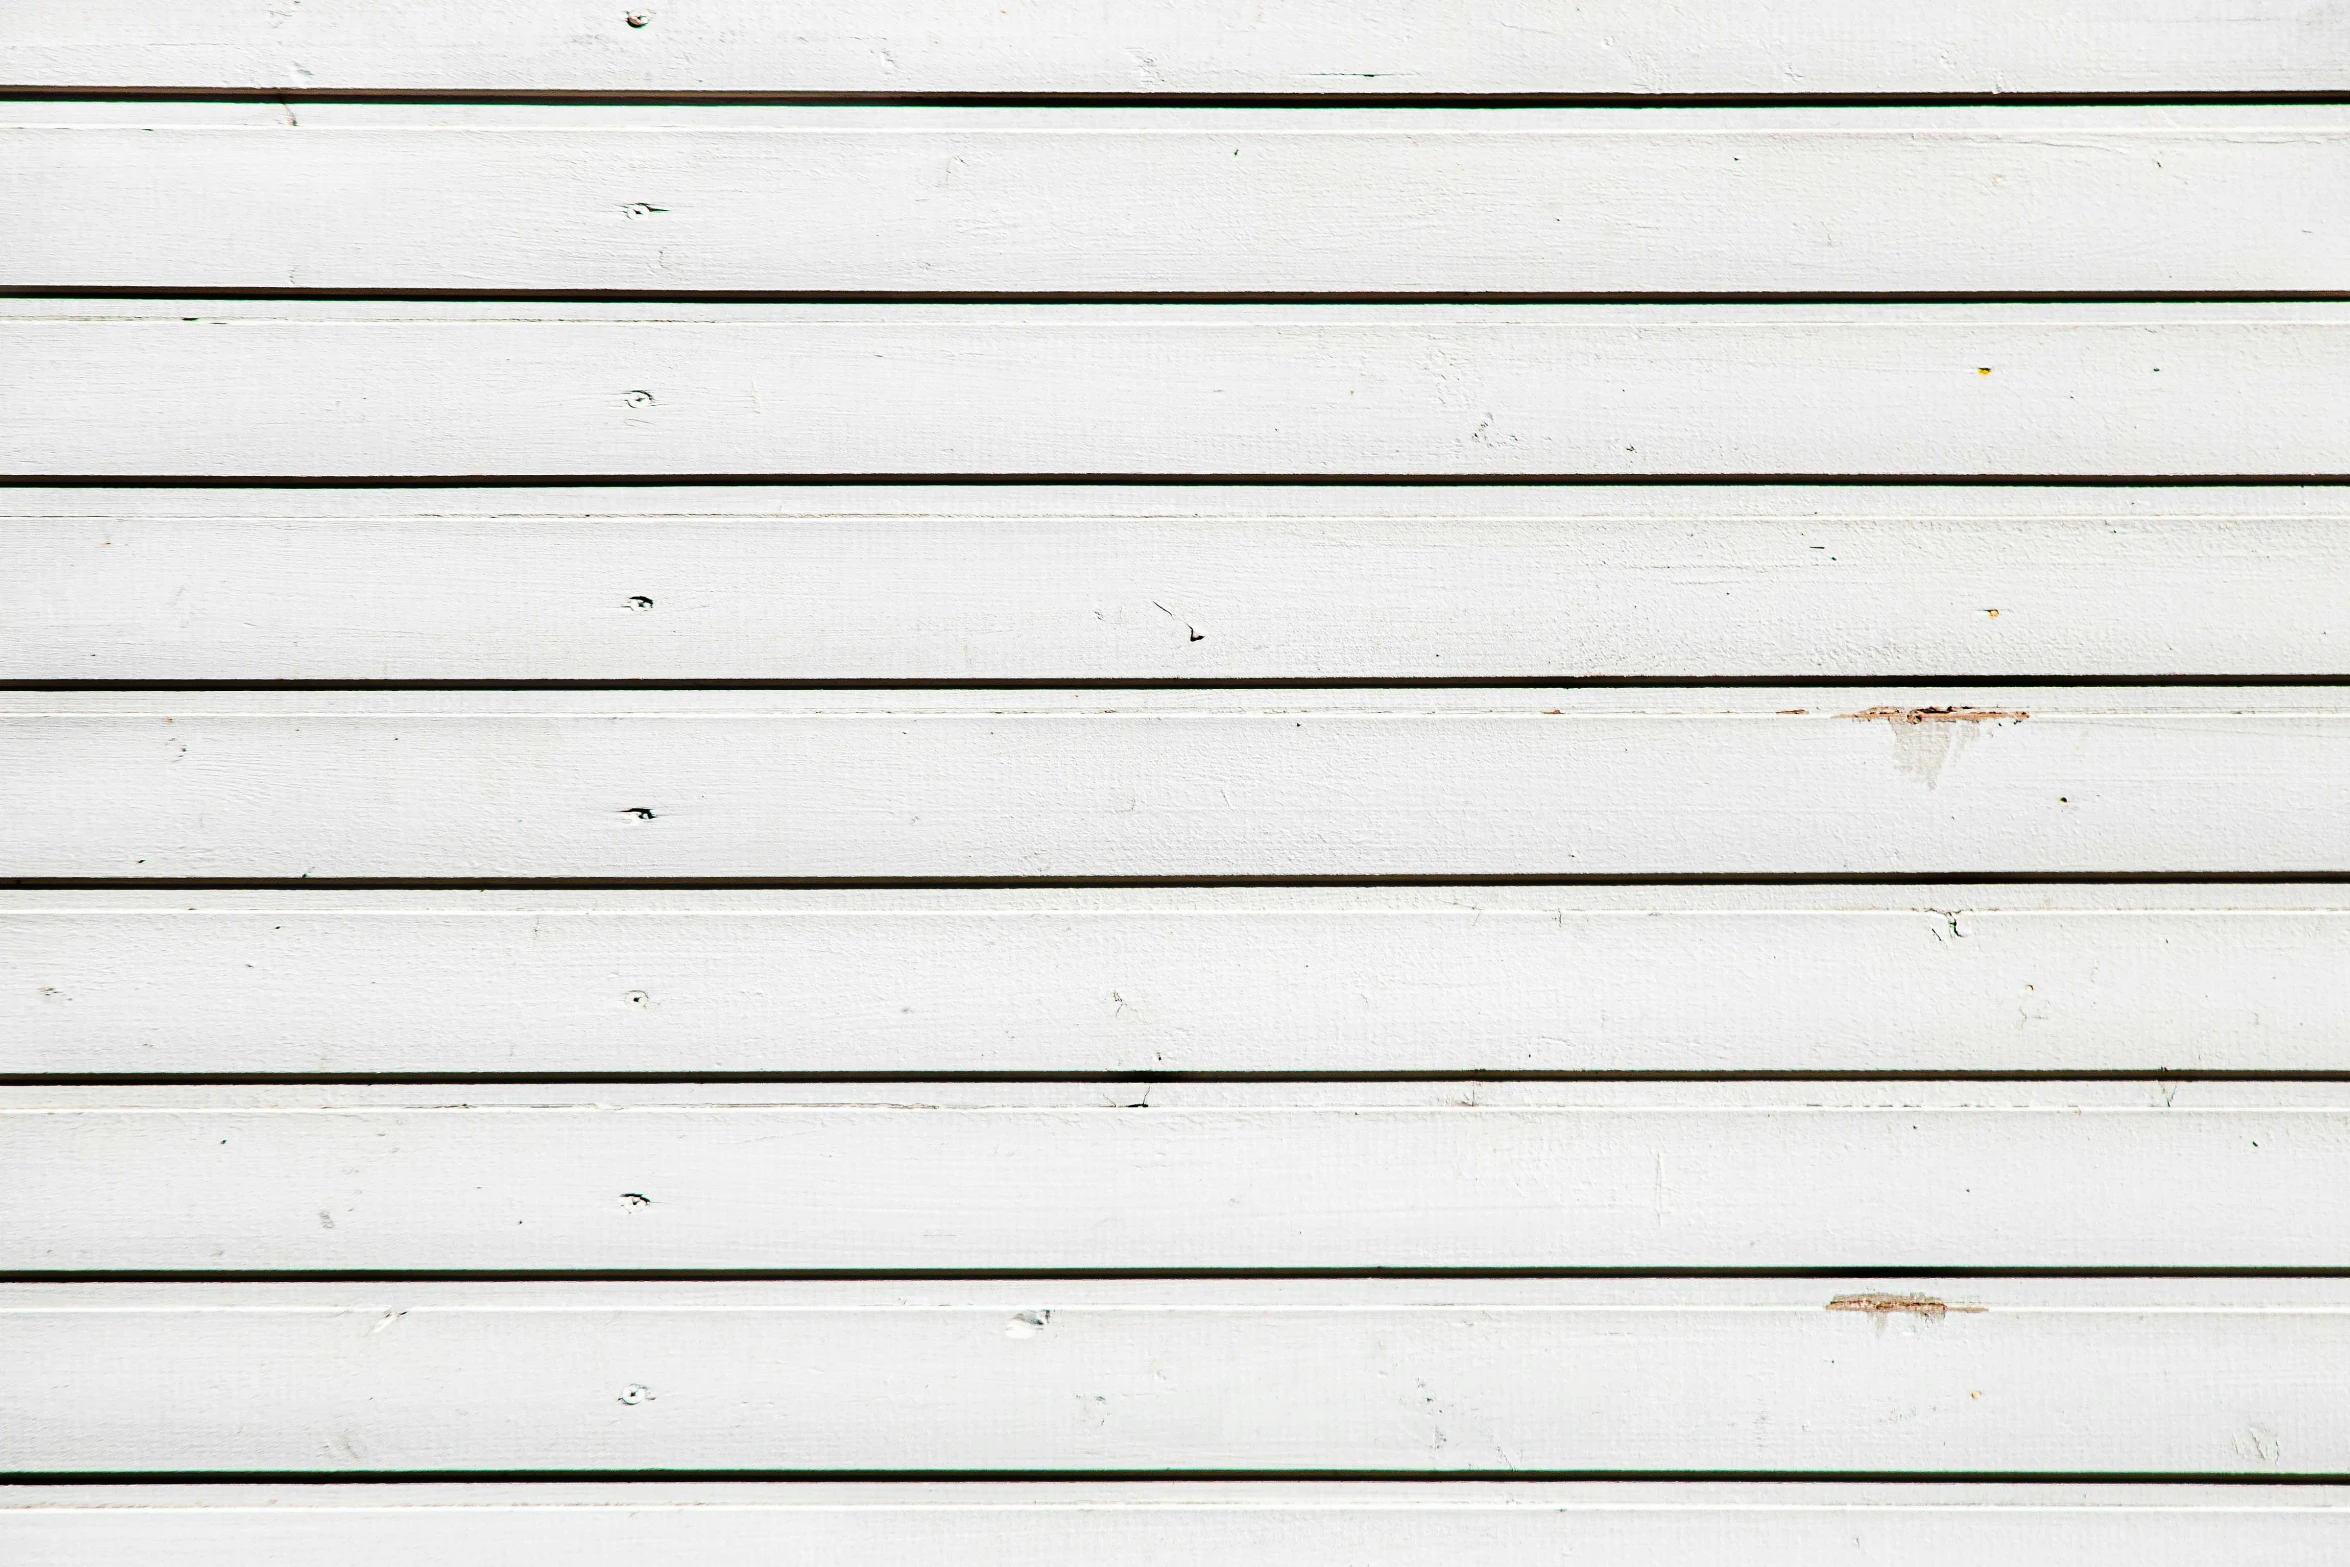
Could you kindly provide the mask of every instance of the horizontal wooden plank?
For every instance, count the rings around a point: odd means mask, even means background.
[[[2279,1567],[2332,1567],[2350,1545],[2350,1499],[2333,1487],[1804,1483],[1772,1482],[964,1482],[574,1483],[369,1486],[150,1485],[0,1488],[0,1549],[27,1567],[66,1567],[159,1556],[186,1567],[244,1567],[256,1561],[323,1561],[370,1567],[430,1560],[456,1567],[500,1567],[520,1556],[597,1567],[762,1567],[782,1557],[875,1567],[912,1560],[951,1561],[965,1567],[1093,1567],[1106,1559],[1146,1567],[1282,1563],[1404,1567],[1434,1560],[1484,1567],[1579,1559],[1806,1567],[1841,1556],[1930,1567],[1968,1567],[1991,1560],[2031,1567],[2198,1567],[2245,1555]]]
[[[830,93],[1267,93],[1309,95],[1448,93],[1795,93],[2341,91],[2350,77],[2350,46],[2329,9],[2300,0],[2076,0],[2056,16],[2020,0],[1791,5],[1782,0],[1603,0],[1565,13],[1529,0],[1353,5],[1340,0],[1155,0],[1110,11],[1069,0],[976,8],[934,0],[818,4],[714,0],[633,11],[580,0],[540,0],[486,10],[421,0],[359,8],[283,8],[262,0],[218,0],[195,11],[150,0],[14,0],[0,26],[0,80],[19,85],[443,90]]]
[[[650,111],[604,121],[567,109],[462,114],[306,109],[297,125],[220,123],[54,124],[56,109],[25,105],[0,132],[0,205],[15,213],[0,287],[464,290],[1504,293],[2350,291],[2350,112],[2331,106],[2166,110],[1534,112],[1516,113],[865,110]]]
[[[137,491],[0,491],[1,680],[1274,680],[1327,679],[2327,675],[2350,670],[2350,504],[2328,489],[1687,489],[1672,487],[1102,490],[1003,488],[616,492],[239,491],[227,498]]]
[[[0,1428],[0,1466],[36,1473],[701,1472],[1809,1473],[2337,1476],[2350,1471],[2350,1288],[2341,1281],[1995,1281],[1840,1278],[1795,1281],[845,1284],[699,1286],[18,1286],[0,1296],[0,1336],[16,1416]]]
[[[1256,475],[2298,475],[2350,473],[2350,441],[2334,411],[2350,401],[2350,305],[1886,307],[1187,307],[559,306],[206,306],[24,301],[0,325],[0,474],[153,476],[1149,474]]]
[[[0,1076],[1242,1072],[2350,1072],[2350,914],[2340,888],[2267,888],[1549,889],[717,893],[355,894],[0,894]]]
[[[0,868],[29,878],[954,878],[2319,873],[2350,871],[2350,725],[2337,687],[2149,690],[1874,688],[1699,691],[1546,690],[1301,693],[1294,702],[1218,691],[847,693],[8,693],[0,697]]]
[[[1742,1085],[1326,1085],[677,1089],[560,1088],[9,1091],[0,1096],[0,1179],[19,1211],[0,1239],[0,1273],[260,1273],[811,1271],[824,1273],[1348,1269],[2349,1269],[2350,1091],[2335,1085],[2186,1090],[2179,1085]]]

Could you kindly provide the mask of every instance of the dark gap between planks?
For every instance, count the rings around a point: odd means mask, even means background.
[[[282,104],[314,102],[413,105],[795,106],[901,108],[1069,108],[1373,110],[1386,109],[1800,109],[1839,108],[2269,106],[2350,104],[2350,90],[2303,91],[1780,93],[1374,93],[948,92],[897,94],[865,92],[775,91],[285,88],[205,86],[0,86],[0,101],[182,101]]]
[[[206,1087],[555,1086],[767,1085],[778,1086],[1007,1085],[1150,1086],[1161,1084],[1327,1085],[1340,1084],[1619,1083],[2028,1083],[2350,1083],[2350,1070],[2314,1070],[2122,1068],[2086,1070],[1612,1070],[1457,1069],[1408,1071],[847,1071],[450,1071],[278,1073],[0,1073],[0,1088]],[[1125,1108],[1148,1109],[1146,1101]]]
[[[1408,1471],[1359,1470],[1116,1470],[1044,1468],[1016,1471],[926,1469],[880,1470],[647,1469],[344,1471],[37,1471],[0,1474],[0,1485],[77,1486],[166,1485],[308,1485],[337,1486],[437,1484],[579,1484],[760,1482],[934,1484],[942,1483],[1199,1482],[1379,1482],[1383,1483],[1714,1482],[1813,1485],[1822,1483],[2051,1485],[2335,1486],[2350,1483],[2350,1474],[2315,1472],[2275,1474],[2182,1471],[2074,1472],[1937,1471],[1533,1470]]]
[[[94,287],[11,285],[0,287],[0,299],[151,300],[162,302],[365,302],[670,305],[1279,306],[1799,306],[2210,304],[2350,303],[2350,290],[2130,291],[1704,291],[1696,292],[1460,291],[1052,291],[772,290],[720,290],[348,288]]]
[[[742,487],[807,488],[857,486],[946,487],[1305,487],[1477,488],[1706,487],[1908,487],[2165,489],[2219,487],[2350,487],[2350,473],[2152,474],[1644,473],[1491,474],[1487,473],[1178,473],[1092,472],[955,473],[917,472],[751,473],[639,473],[308,475],[256,474],[0,474],[0,488],[222,489],[312,489]]]
[[[1401,875],[1342,876],[848,877],[0,877],[0,890],[85,892],[90,891],[555,891],[1023,890],[1280,888],[1477,887],[1534,886],[1585,887],[1894,887],[1964,885],[2350,885],[2350,870],[2243,872],[2004,872],[1971,870],[1925,873],[1595,875],[1591,874]]]
[[[1554,689],[1642,690],[1939,688],[2120,689],[2147,687],[2290,688],[2350,685],[2350,672],[2313,674],[1959,675],[1779,676],[1488,676],[1188,678],[846,679],[675,678],[417,679],[128,679],[0,679],[0,692],[100,692],[123,693],[291,692],[774,691],[778,692],[1089,691],[1543,690]]]
[[[1907,1279],[2011,1280],[2186,1279],[2332,1280],[2350,1278],[2350,1269],[2271,1267],[1872,1267],[1839,1265],[1823,1267],[1387,1267],[1000,1269],[619,1269],[69,1270],[0,1272],[0,1285],[316,1285],[409,1286],[451,1284],[864,1283],[1246,1281],[1420,1280],[1439,1282],[1526,1280],[1738,1280],[1857,1281]]]

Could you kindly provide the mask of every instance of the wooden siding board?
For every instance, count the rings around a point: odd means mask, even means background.
[[[2324,489],[1772,491],[1577,489],[953,491],[617,493],[296,491],[205,499],[200,492],[0,492],[1,680],[1117,681],[2036,677],[2328,675],[2350,673],[2350,507]]]
[[[2350,726],[2325,688],[2073,691],[1862,688],[1699,692],[1481,691],[1256,693],[1194,692],[679,693],[494,692],[0,695],[0,792],[20,803],[0,826],[0,863],[13,878],[900,879],[1445,877],[2336,874],[2350,867]]]
[[[37,1567],[75,1567],[158,1553],[189,1567],[329,1559],[359,1567],[432,1560],[468,1567],[546,1556],[587,1567],[746,1567],[804,1555],[857,1566],[946,1559],[971,1567],[1089,1567],[1108,1558],[1140,1567],[1278,1563],[1285,1567],[1395,1567],[1438,1559],[1474,1567],[1511,1567],[1556,1556],[1802,1567],[1843,1556],[1947,1567],[1997,1560],[2027,1567],[2197,1567],[2247,1551],[2279,1567],[2332,1567],[2350,1539],[2350,1510],[2339,1487],[1746,1483],[1244,1482],[800,1483],[406,1484],[390,1495],[383,1486],[97,1486],[0,1489],[0,1548]]]
[[[0,1433],[0,1462],[17,1472],[266,1474],[599,1472],[1463,1474],[1682,1473],[2284,1477],[2350,1472],[2350,1422],[2338,1385],[2350,1328],[2341,1281],[1861,1279],[1773,1281],[1402,1281],[752,1285],[11,1286],[0,1307],[16,1417]],[[1886,1295],[1950,1308],[1833,1306]]]
[[[1902,889],[1733,888],[504,894],[0,893],[0,1075],[321,1075],[1575,1072],[2350,1072],[2350,902],[2334,887],[1953,887]]]
[[[0,79],[21,86],[567,92],[1287,94],[1313,97],[1428,93],[1651,94],[2341,92],[2350,81],[2350,48],[2332,8],[2302,0],[2093,0],[2053,13],[2020,0],[1791,6],[1782,0],[1609,0],[1564,13],[1534,0],[1479,0],[1473,4],[1157,0],[1110,10],[1066,0],[977,8],[945,2],[764,5],[757,0],[705,0],[637,10],[583,0],[542,0],[490,10],[432,0],[347,9],[273,7],[267,0],[226,0],[194,12],[152,0],[17,0],[0,31]]]
[[[2331,106],[2145,110],[1250,113],[918,110],[649,112],[631,121],[553,108],[494,116],[306,108],[295,125],[187,122],[54,124],[58,107],[26,105],[0,131],[0,204],[15,212],[0,287],[692,292],[1267,293],[2233,293],[2350,292],[2350,112]]]
[[[8,1091],[0,1100],[0,1177],[24,1210],[0,1244],[0,1274],[823,1273],[1156,1273],[1320,1270],[2099,1269],[2350,1270],[2350,1249],[2333,1218],[2350,1199],[2350,1103],[2337,1085],[1804,1085],[1256,1085],[1244,1092],[1146,1083],[1079,1088],[766,1086],[722,1091],[488,1085],[384,1089]]]
[[[1807,307],[734,307],[185,305],[18,300],[0,326],[0,474],[20,476],[303,477],[802,475],[1387,476],[2306,476],[2350,473],[2338,409],[2350,400],[2350,305]]]

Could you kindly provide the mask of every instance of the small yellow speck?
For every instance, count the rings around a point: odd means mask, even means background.
[[[1989,376],[1992,372],[1991,367],[1977,367],[1977,374],[1980,376]]]
[[[1995,608],[1989,608],[1984,611],[1988,618],[1998,618],[2000,611]]]

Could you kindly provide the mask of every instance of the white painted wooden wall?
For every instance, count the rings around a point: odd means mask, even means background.
[[[2350,1553],[2350,15],[2330,0],[1253,0],[641,0],[12,0],[0,16],[0,1559],[12,1563],[1157,1564],[2339,1564]]]

